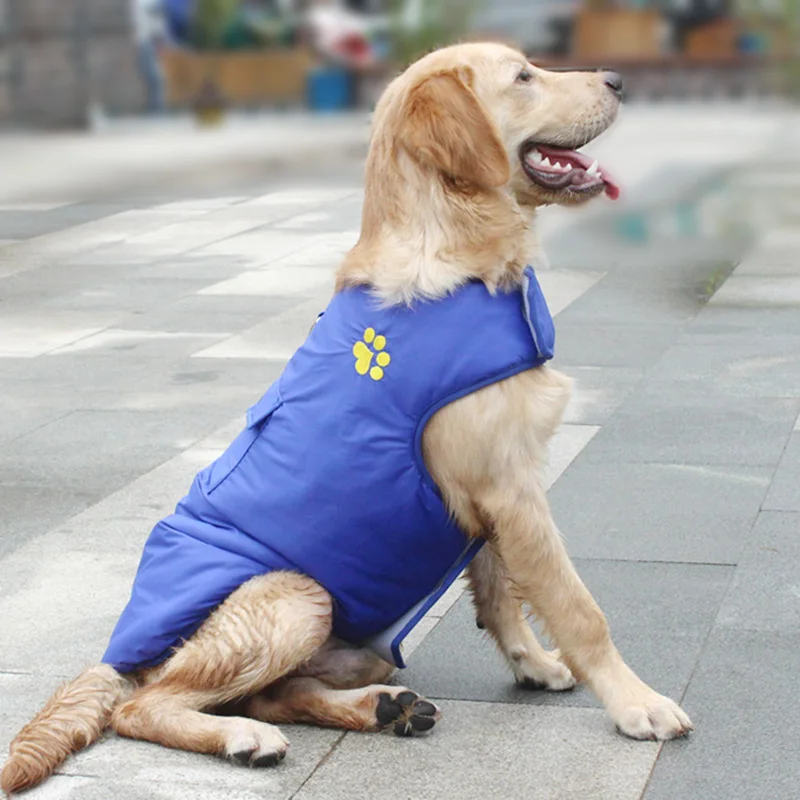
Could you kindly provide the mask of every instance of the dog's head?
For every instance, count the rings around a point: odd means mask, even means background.
[[[433,52],[410,67],[390,85],[377,107],[374,124],[376,140],[407,156],[416,166],[463,190],[491,190],[507,186],[522,206],[579,204],[604,193],[613,199],[620,193],[612,179],[591,159],[576,151],[604,131],[614,121],[620,103],[621,79],[610,72],[551,72],[534,67],[523,54],[501,44],[461,44]]]

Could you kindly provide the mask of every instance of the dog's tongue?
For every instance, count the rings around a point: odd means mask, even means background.
[[[606,195],[612,200],[616,200],[620,195],[620,188],[604,167],[600,167],[597,162],[585,154],[577,151],[542,145],[537,145],[536,149],[544,158],[548,158],[551,163],[564,165],[569,163],[573,168],[577,167],[583,169],[587,175],[598,175],[604,184]]]

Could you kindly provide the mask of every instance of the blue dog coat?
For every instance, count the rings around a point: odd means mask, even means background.
[[[555,327],[532,268],[526,268],[523,288],[492,295],[481,282],[469,283],[444,299],[386,308],[366,289],[351,289],[338,293],[277,381],[248,412],[246,428],[215,462],[198,474],[174,513],[157,524],[146,543],[129,602],[113,633],[103,660],[123,673],[159,663],[195,631],[218,605],[247,580],[274,570],[293,570],[310,576],[327,589],[334,601],[333,634],[353,644],[369,644],[400,667],[404,666],[399,644],[477,552],[483,540],[469,540],[452,520],[425,465],[421,447],[423,431],[432,414],[457,399],[552,358]]]

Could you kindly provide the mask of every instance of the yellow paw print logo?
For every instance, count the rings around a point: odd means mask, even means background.
[[[376,331],[370,327],[365,330],[362,340],[355,343],[352,353],[356,358],[355,369],[361,375],[369,374],[373,380],[378,381],[384,377],[384,368],[390,364],[391,357],[384,349],[386,345],[386,338],[382,335],[376,335]],[[375,362],[374,367],[372,363],[374,358]]]

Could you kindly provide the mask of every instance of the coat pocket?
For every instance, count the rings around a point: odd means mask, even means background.
[[[280,392],[279,381],[276,381],[261,399],[247,411],[247,426],[237,437],[220,457],[207,468],[200,476],[205,493],[210,494],[234,472],[259,437],[274,413],[284,403]]]

